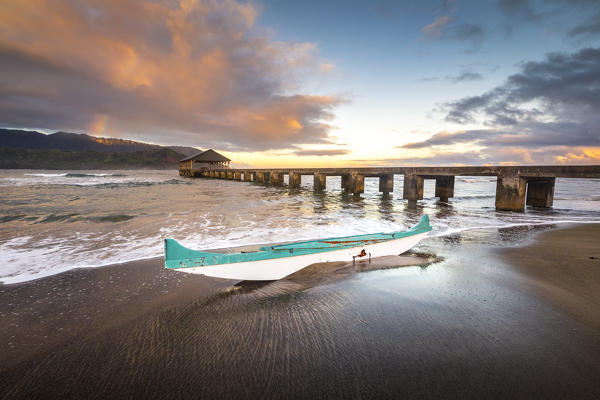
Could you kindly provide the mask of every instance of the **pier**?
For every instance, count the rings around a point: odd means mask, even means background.
[[[179,171],[181,176],[199,177],[253,182],[283,186],[285,175],[288,175],[289,188],[300,188],[301,176],[308,175],[313,176],[315,192],[326,189],[326,176],[340,176],[342,189],[355,195],[359,195],[364,192],[364,179],[370,177],[379,178],[379,192],[386,194],[392,193],[394,189],[394,175],[404,175],[403,196],[411,207],[416,206],[418,200],[423,200],[423,182],[428,179],[435,180],[435,196],[445,203],[454,196],[455,176],[492,176],[497,178],[495,206],[497,210],[516,211],[524,211],[526,205],[545,208],[549,208],[553,205],[555,178],[593,178],[600,179],[600,165],[586,166],[493,166],[449,167],[392,167],[358,168],[296,168],[274,169],[205,169],[193,169],[183,164]]]

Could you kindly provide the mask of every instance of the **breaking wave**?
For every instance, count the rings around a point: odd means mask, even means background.
[[[97,173],[99,174],[89,173],[26,173],[25,176],[43,177],[47,178],[56,177],[69,177],[73,178],[92,177],[125,177],[128,175],[116,173]]]

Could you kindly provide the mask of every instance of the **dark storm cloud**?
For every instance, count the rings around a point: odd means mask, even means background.
[[[294,93],[302,76],[318,69],[317,47],[309,43],[274,42],[255,23],[259,12],[253,4],[241,4],[232,0],[214,1],[190,0],[170,1],[132,0],[40,0],[0,4],[0,126],[77,131],[106,136],[123,136],[166,144],[177,143],[233,150],[283,148],[302,143],[327,143],[334,108],[344,100],[336,96],[320,96]]]
[[[519,73],[510,76],[504,84],[482,95],[467,97],[445,105],[447,121],[462,123],[481,121],[492,126],[514,126],[527,122],[535,121],[543,117],[550,117],[557,121],[576,121],[585,125],[586,121],[594,120],[600,109],[600,49],[587,48],[571,54],[553,53],[548,55],[545,60],[538,62],[528,62],[523,64]]]
[[[600,146],[600,127],[597,123],[593,124],[568,122],[528,122],[520,125],[518,130],[477,129],[454,132],[440,132],[421,142],[408,143],[398,148],[413,149],[429,148],[435,146],[448,146],[456,144],[467,143],[475,144],[487,147],[508,147],[535,148],[549,146],[564,146],[595,147]]]
[[[482,159],[521,162],[564,162],[597,162],[600,157],[600,91],[600,49],[586,48],[571,54],[557,53],[548,54],[543,61],[522,63],[519,73],[508,77],[505,83],[481,95],[467,97],[445,104],[442,108],[446,113],[445,120],[458,123],[479,123],[491,128],[437,133],[423,141],[405,144],[400,149],[430,149],[436,154],[444,152],[445,146],[470,144],[478,147]]]

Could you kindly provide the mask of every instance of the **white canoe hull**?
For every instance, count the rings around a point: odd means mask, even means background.
[[[363,249],[367,255],[356,260],[363,260],[369,258],[368,253],[372,257],[377,257],[402,254],[412,248],[428,234],[426,232],[420,234],[379,243],[333,251],[271,259],[218,265],[180,268],[174,270],[183,272],[227,279],[265,281],[281,279],[310,265],[317,263],[343,261],[352,261],[354,257],[359,255]]]

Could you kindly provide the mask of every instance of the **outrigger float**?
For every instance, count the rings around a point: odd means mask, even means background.
[[[256,251],[236,253],[223,253],[199,251],[188,249],[172,239],[165,239],[165,268],[172,269],[183,272],[228,279],[266,281],[281,279],[312,264],[324,262],[359,260],[382,256],[402,254],[412,248],[432,230],[427,215],[424,215],[418,224],[408,230],[389,233],[377,233],[299,242],[261,247]]]

